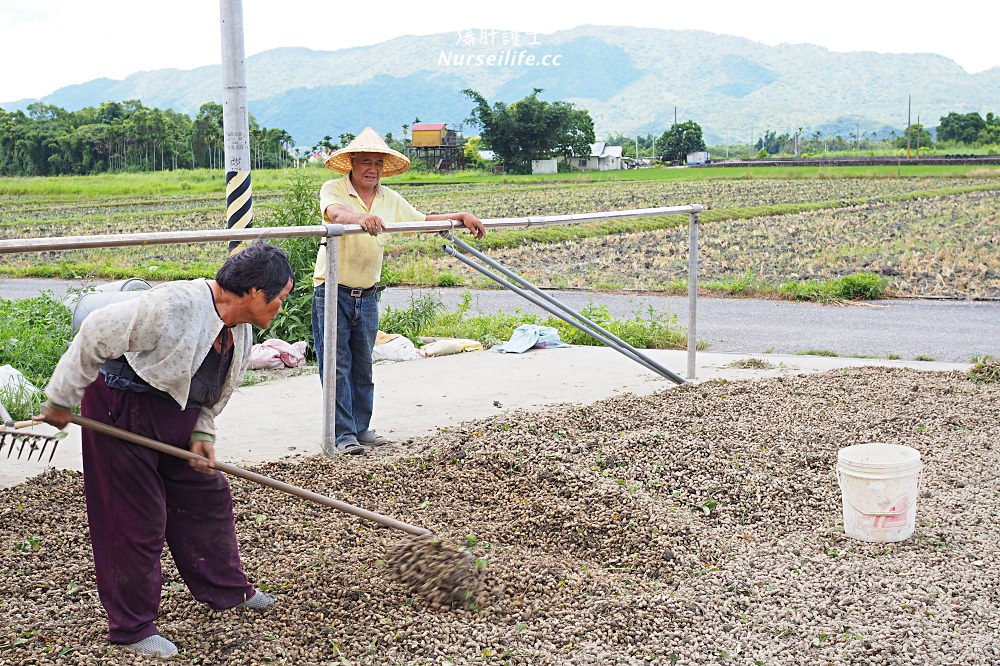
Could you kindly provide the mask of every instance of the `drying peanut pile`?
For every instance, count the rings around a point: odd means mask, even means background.
[[[167,554],[163,561],[165,583],[158,627],[181,651],[173,661],[184,664],[839,664],[998,664],[1000,655],[1000,384],[976,382],[969,374],[858,367],[813,375],[738,382],[715,381],[539,412],[511,412],[422,439],[396,443],[366,456],[263,465],[257,471],[432,530],[443,548],[467,552],[455,586],[475,593],[450,595],[420,589],[401,575],[400,558],[415,551],[407,535],[238,479],[231,479],[244,566],[253,583],[278,598],[268,612],[215,612],[192,599]],[[106,620],[95,591],[80,475],[53,470],[0,494],[0,664],[149,663],[105,644]],[[835,469],[838,448],[873,440],[917,448],[924,462],[914,537],[896,544],[867,544],[845,536]]]

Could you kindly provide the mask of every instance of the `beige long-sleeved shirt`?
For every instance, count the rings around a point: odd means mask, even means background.
[[[69,408],[79,404],[87,386],[98,377],[101,363],[124,355],[135,372],[150,385],[169,394],[182,410],[186,406],[192,378],[204,360],[216,337],[225,325],[216,310],[213,295],[206,279],[164,283],[133,299],[108,305],[90,314],[84,321],[74,340],[58,363],[45,391],[50,402],[58,407]],[[250,324],[241,324],[233,328],[234,354],[219,401],[213,405],[203,407],[194,429],[198,440],[213,441],[216,432],[214,420],[241,382],[249,360],[252,338]]]

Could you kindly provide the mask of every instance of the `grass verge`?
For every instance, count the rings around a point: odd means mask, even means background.
[[[66,346],[71,334],[71,312],[50,292],[44,292],[40,297],[15,300],[0,300],[0,366],[9,365],[22,373],[27,381],[39,390],[45,386]],[[0,387],[0,399],[15,420],[24,420],[39,412],[43,398],[41,391],[31,391],[19,384],[8,383]]]
[[[380,321],[380,327],[384,332],[405,335],[418,345],[420,337],[451,337],[477,340],[488,348],[506,342],[519,325],[532,324],[556,327],[563,342],[575,345],[598,345],[603,344],[586,333],[554,316],[542,318],[535,314],[516,310],[512,313],[471,314],[472,294],[464,292],[455,311],[445,312],[440,298],[435,294],[428,293],[411,297],[409,308],[388,308]],[[676,314],[662,313],[651,307],[646,312],[635,312],[630,320],[612,317],[606,307],[590,304],[579,312],[582,316],[638,349],[684,349],[687,344],[687,330],[678,323]]]

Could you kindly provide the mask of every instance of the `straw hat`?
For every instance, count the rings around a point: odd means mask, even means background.
[[[325,166],[334,171],[347,175],[351,170],[351,164],[350,160],[353,153],[361,153],[368,152],[385,154],[382,177],[390,177],[404,173],[410,166],[410,161],[406,156],[390,148],[372,128],[367,127],[353,140],[346,147],[336,150],[325,162]]]

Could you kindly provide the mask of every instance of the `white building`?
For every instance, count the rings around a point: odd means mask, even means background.
[[[604,141],[591,144],[590,157],[575,157],[570,159],[569,163],[577,169],[586,171],[595,170],[601,171],[608,170],[617,170],[625,168],[622,158],[623,146],[609,146]]]
[[[556,158],[549,158],[551,159],[536,160],[532,160],[531,164],[532,166],[532,174],[553,174],[558,173],[558,163]]]

